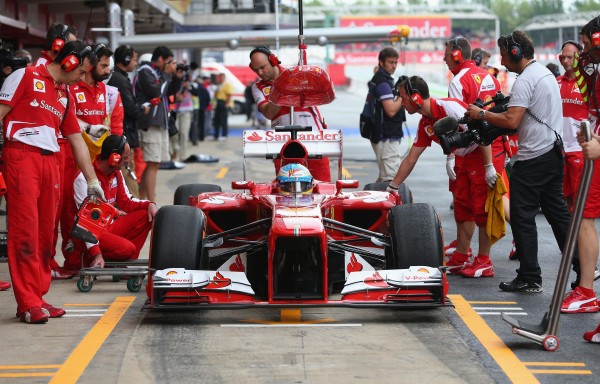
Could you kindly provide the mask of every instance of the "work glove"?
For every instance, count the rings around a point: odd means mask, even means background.
[[[447,157],[446,164],[446,168],[447,174],[451,181],[452,180],[456,180],[456,174],[454,170],[455,163],[455,159],[454,155],[451,155]]]
[[[391,193],[396,192],[397,194],[398,189],[398,185],[396,185],[392,182],[390,182],[386,189],[386,192]]]
[[[488,164],[486,165],[485,166],[485,178],[486,182],[490,188],[494,188],[494,186],[498,177],[497,173],[493,165],[494,164]]]
[[[85,132],[94,137],[99,138],[109,130],[107,127],[101,124],[91,124],[93,125],[89,125]]]
[[[103,191],[97,178],[96,178],[89,180],[87,183],[88,186],[87,191],[87,195],[93,203],[97,204],[99,202],[98,198],[105,202],[105,196]]]

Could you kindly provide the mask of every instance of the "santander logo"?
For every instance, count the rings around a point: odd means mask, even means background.
[[[390,286],[383,280],[383,279],[379,274],[377,270],[371,277],[369,277],[365,278],[363,282],[368,285],[375,286],[373,287],[386,288]]]
[[[360,264],[354,254],[351,255],[350,261],[347,265],[347,271],[348,273],[361,271],[363,268],[362,264]]]
[[[204,288],[207,289],[218,289],[226,287],[230,285],[231,285],[231,279],[223,277],[218,270],[215,275],[208,285]]]
[[[233,272],[244,272],[245,270],[245,268],[240,255],[237,255],[237,256],[234,263],[233,263],[229,266],[229,270]]]
[[[262,139],[262,138],[257,132],[253,132],[252,135],[248,136],[247,139],[251,141],[261,141]]]

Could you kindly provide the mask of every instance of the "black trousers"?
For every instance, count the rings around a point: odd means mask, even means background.
[[[220,133],[224,137],[228,137],[228,112],[227,108],[223,108],[217,107],[214,111],[213,123],[214,131],[214,138],[218,138]]]
[[[510,181],[510,202],[511,226],[516,247],[519,251],[520,259],[520,267],[517,271],[519,279],[534,283],[542,283],[541,270],[538,261],[538,243],[536,217],[540,207],[551,227],[555,238],[561,251],[563,251],[571,217],[565,202],[563,190],[563,182],[564,172],[563,157],[554,150],[550,151],[533,159],[515,162],[513,166]],[[578,258],[574,263],[576,272],[578,270]]]

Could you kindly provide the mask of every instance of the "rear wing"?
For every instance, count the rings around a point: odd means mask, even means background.
[[[259,158],[274,159],[278,157],[284,144],[289,141],[292,137],[290,132],[277,132],[274,130],[243,130],[243,168],[244,180],[246,180],[246,158]],[[310,158],[331,157],[338,159],[338,179],[342,179],[342,130],[327,129],[325,130],[317,131],[297,132],[297,138],[305,147]]]

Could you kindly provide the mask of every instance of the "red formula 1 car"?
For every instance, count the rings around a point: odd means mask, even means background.
[[[357,190],[358,180],[341,180],[342,132],[338,131],[303,132],[297,125],[269,131],[244,131],[244,181],[232,181],[233,192],[222,192],[218,185],[195,184],[179,186],[175,194],[175,205],[161,207],[155,218],[149,263],[152,271],[147,288],[149,299],[146,306],[152,308],[242,308],[262,306],[296,307],[311,306],[390,307],[426,307],[450,305],[447,298],[448,286],[443,259],[443,243],[439,216],[431,205],[410,202],[410,191],[404,186],[397,195],[375,190]],[[246,157],[281,158],[282,165],[296,163],[304,165],[309,157],[338,157],[338,180],[334,182],[313,181],[311,194],[281,194],[276,182],[270,180],[262,183],[246,180]],[[370,185],[364,189],[377,189]]]

